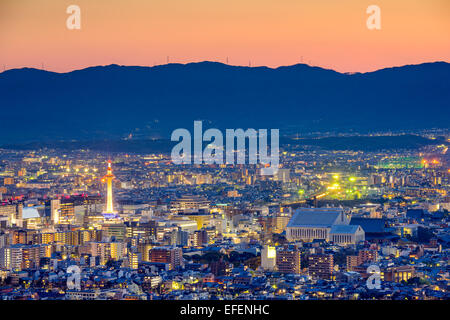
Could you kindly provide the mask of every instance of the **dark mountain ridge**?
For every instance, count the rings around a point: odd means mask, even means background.
[[[8,70],[0,74],[0,110],[1,114],[0,143],[9,143],[79,139],[118,139],[128,136],[135,138],[163,137],[168,138],[173,129],[181,127],[192,130],[194,120],[204,120],[204,127],[231,128],[280,128],[281,135],[296,132],[319,131],[364,131],[392,129],[447,128],[450,114],[450,63],[438,62],[382,69],[375,72],[348,74],[302,64],[277,68],[232,66],[214,62],[201,62],[185,64],[172,64],[150,67],[112,65],[91,67],[66,73],[58,73],[28,68]]]

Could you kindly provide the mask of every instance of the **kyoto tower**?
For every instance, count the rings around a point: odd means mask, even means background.
[[[112,181],[114,177],[113,173],[112,175],[111,161],[109,159],[108,163],[107,172],[103,179],[106,180],[107,186],[107,192],[106,209],[105,213],[113,214],[114,212],[113,208],[112,189]]]

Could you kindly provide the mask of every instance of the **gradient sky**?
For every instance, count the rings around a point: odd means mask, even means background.
[[[105,65],[113,63],[124,65],[152,65],[165,63],[168,55],[170,62],[182,63],[205,60],[225,62],[227,56],[231,65],[264,65],[272,67],[303,62],[344,72],[366,72],[386,67],[434,61],[450,61],[450,1],[444,0],[225,0],[0,0],[0,68],[39,67],[43,64],[47,70],[63,72],[95,65]],[[381,8],[382,30],[368,30],[366,26],[366,8],[374,3]],[[81,7],[81,30],[67,30],[66,25],[66,7],[75,3]]]

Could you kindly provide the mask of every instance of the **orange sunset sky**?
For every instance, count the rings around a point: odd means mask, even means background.
[[[205,60],[225,62],[228,56],[229,64],[236,65],[268,66],[274,67],[302,62],[343,72],[367,72],[386,67],[434,61],[450,61],[450,0],[219,0],[0,0],[0,70],[23,67],[33,67],[62,72],[98,65],[116,64],[149,66],[166,63],[167,55],[170,62],[184,63]],[[69,30],[66,26],[66,7],[76,3],[81,9],[81,30]],[[381,30],[368,30],[366,26],[367,15],[366,8],[370,5],[378,5],[381,9]]]

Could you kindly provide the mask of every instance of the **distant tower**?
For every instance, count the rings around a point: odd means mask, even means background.
[[[113,173],[112,175],[111,161],[109,160],[108,162],[107,173],[104,177],[105,181],[106,179],[107,187],[107,194],[106,209],[105,213],[110,213],[110,214],[114,213],[113,207],[112,190],[112,181],[114,177]]]

